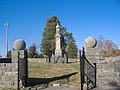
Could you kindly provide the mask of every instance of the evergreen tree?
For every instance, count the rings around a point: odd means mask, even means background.
[[[62,48],[61,46],[62,52],[64,55],[66,52],[67,43],[66,42],[66,28],[64,27],[62,27],[60,32],[61,36],[61,44]]]
[[[72,35],[72,33],[68,33],[67,31],[66,35],[67,49],[67,53],[69,58],[77,58],[78,50],[76,43],[75,45],[75,40]]]
[[[43,32],[43,36],[41,46],[41,51],[43,54],[48,56],[49,58],[52,54],[53,52],[54,54],[55,46],[55,39],[56,27],[57,23],[60,24],[60,23],[56,16],[54,16],[50,17],[48,20],[47,18],[46,26]]]
[[[38,56],[38,55],[36,48],[37,50],[36,45],[34,42],[28,49],[28,58],[37,58]]]
[[[56,16],[53,16],[47,19],[46,26],[43,32],[43,36],[41,44],[41,52],[45,55],[46,55],[50,58],[53,53],[54,55],[55,47],[55,40],[56,28],[57,22],[60,26],[60,22]],[[61,33],[61,46],[63,54],[67,52],[65,52],[67,46],[68,46],[68,51],[69,51],[71,46],[70,47],[71,44],[67,43],[70,42],[72,42],[72,46],[72,51],[70,52],[74,51],[72,55],[73,58],[76,57],[77,57],[77,49],[76,51],[77,47],[78,46],[76,46],[74,38],[73,39],[72,34],[68,34],[70,33],[66,32],[66,28],[61,26],[60,35]],[[69,54],[67,55],[71,55],[72,54]],[[68,44],[69,44],[69,45],[66,45]],[[74,49],[76,50],[73,50]]]

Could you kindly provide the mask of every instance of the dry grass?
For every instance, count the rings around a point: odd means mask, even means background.
[[[53,84],[57,83],[70,85],[74,86],[78,86],[80,85],[79,81],[80,83],[79,77],[80,73],[79,75],[79,65],[78,63],[62,64],[51,64],[45,63],[29,62],[29,83],[30,87],[32,84],[32,86],[39,85],[48,85],[45,87],[48,87],[52,85]]]
[[[36,87],[40,86],[45,87],[49,87],[53,85],[54,84],[65,84],[74,86],[78,86],[80,85],[79,72],[79,64],[77,63],[61,64],[53,64],[43,63],[33,62],[29,62],[28,65],[28,74],[29,76],[28,83],[30,87],[33,86],[31,87]],[[4,88],[0,89],[1,90],[15,90],[17,89],[9,88],[5,88],[3,89]],[[26,90],[28,89],[23,89],[23,88],[20,90]]]

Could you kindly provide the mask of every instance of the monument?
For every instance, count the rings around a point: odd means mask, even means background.
[[[55,42],[55,54],[52,54],[51,62],[54,63],[67,63],[68,61],[67,54],[65,54],[63,55],[61,47],[61,37],[60,32],[61,28],[59,24],[57,22],[56,29]]]
[[[61,43],[61,39],[60,41],[61,37],[60,32],[60,28],[61,28],[57,22],[56,31],[55,39],[56,43],[55,47],[56,45],[55,50],[55,56],[57,57],[62,56]]]

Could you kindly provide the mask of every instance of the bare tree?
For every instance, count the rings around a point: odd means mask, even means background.
[[[110,40],[106,40],[105,42],[105,46],[106,56],[116,56],[117,54],[117,49],[118,49],[117,45]]]
[[[106,40],[102,37],[104,36],[99,36],[98,41],[98,45],[97,46],[100,50],[101,57],[102,56],[107,57],[112,56],[116,56],[120,55],[120,53],[118,52],[120,52],[117,45],[116,44],[111,41],[113,40]]]

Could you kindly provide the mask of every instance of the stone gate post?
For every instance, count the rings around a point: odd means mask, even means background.
[[[18,87],[17,85],[18,88],[25,86],[23,87],[27,87],[27,84],[28,80],[27,82],[28,76],[28,65],[27,54],[27,50],[24,48],[26,48],[26,44],[23,40],[19,39],[15,41],[13,45],[12,55],[12,59],[16,64],[16,65],[18,72],[17,81],[18,79],[17,83]]]

